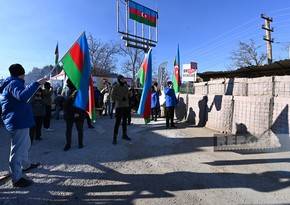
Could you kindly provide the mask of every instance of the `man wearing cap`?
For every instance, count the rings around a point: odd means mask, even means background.
[[[24,86],[24,82],[25,71],[21,64],[14,64],[9,67],[9,71],[11,76],[5,79],[0,85],[0,101],[2,108],[2,119],[4,124],[6,128],[9,132],[11,137],[11,145],[9,161],[9,166],[12,178],[12,182],[14,187],[26,187],[31,185],[33,181],[24,178],[22,171],[39,166],[39,163],[31,163],[28,156],[28,151],[31,145],[29,133],[29,128],[35,125],[35,123],[31,106],[28,102],[29,100],[38,89],[40,85],[43,85],[48,79],[42,78],[31,84],[26,87]]]
[[[120,74],[117,79],[118,79],[118,83],[113,86],[111,95],[112,100],[114,100],[116,104],[116,111],[115,116],[116,114],[116,119],[114,128],[113,143],[115,145],[117,144],[117,140],[118,130],[122,119],[122,130],[123,132],[122,139],[126,140],[130,140],[132,139],[128,137],[127,132],[127,121],[130,111],[129,103],[129,99],[130,95],[128,86],[125,83],[124,77]]]

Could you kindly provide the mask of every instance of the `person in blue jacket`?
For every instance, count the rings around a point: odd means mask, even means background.
[[[13,186],[16,187],[26,187],[31,185],[33,181],[24,178],[22,172],[29,169],[39,166],[39,163],[31,163],[28,156],[28,152],[30,148],[31,144],[29,133],[29,128],[35,125],[35,123],[31,106],[28,102],[41,85],[42,85],[46,82],[46,78],[42,78],[26,87],[25,88],[24,83],[25,71],[21,64],[13,64],[9,67],[9,71],[11,76],[2,81],[0,85],[0,101],[2,109],[2,119],[4,124],[6,128],[9,132],[11,137],[11,145],[9,161],[9,166],[11,174]]]
[[[155,86],[152,86],[151,101],[151,120],[157,121],[158,112],[160,108],[159,97],[159,93],[158,93],[156,89],[155,91]]]
[[[167,85],[164,89],[165,99],[165,110],[166,124],[166,128],[169,129],[169,119],[170,121],[170,126],[172,127],[176,127],[173,120],[174,118],[174,111],[175,107],[177,104],[178,103],[175,92],[173,88],[173,85],[171,81],[169,81],[168,80]]]

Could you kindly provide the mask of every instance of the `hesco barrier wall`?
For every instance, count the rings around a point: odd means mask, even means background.
[[[272,76],[272,77],[250,78],[252,79],[242,78],[222,79],[199,83],[194,83],[193,94],[181,94],[182,102],[176,109],[176,113],[179,119],[183,116],[190,124],[198,126],[204,126],[218,131],[236,134],[241,134],[250,133],[259,136],[270,130],[275,133],[280,134],[289,134],[290,120],[289,108],[290,98],[290,76]]]

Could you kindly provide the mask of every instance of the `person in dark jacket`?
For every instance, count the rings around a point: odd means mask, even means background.
[[[77,95],[77,91],[75,87],[71,87],[70,89],[71,89],[69,93],[71,93],[67,98],[64,107],[64,118],[66,122],[66,144],[64,148],[64,151],[68,151],[71,147],[72,135],[73,124],[75,123],[77,129],[78,135],[78,145],[79,149],[83,148],[83,129],[84,119],[86,118],[86,114],[85,111],[73,106],[75,99]]]
[[[60,116],[60,112],[64,110],[63,109],[65,101],[65,96],[58,94],[57,95],[54,99],[55,109],[55,113],[54,115],[56,120],[59,120]]]
[[[123,75],[119,75],[118,78],[118,82],[117,84],[113,86],[112,93],[112,100],[116,102],[116,119],[114,128],[113,143],[115,145],[117,144],[117,140],[118,130],[122,119],[122,130],[123,132],[122,139],[126,140],[130,140],[132,139],[128,137],[127,132],[127,120],[130,113],[129,100],[130,95],[129,93],[129,89],[125,82]]]
[[[30,103],[32,107],[34,118],[36,124],[30,128],[30,133],[29,131],[31,142],[32,144],[34,140],[42,140],[42,136],[41,131],[44,119],[46,112],[46,104],[42,96],[42,90],[43,89],[39,88],[31,100]]]
[[[155,121],[157,121],[158,112],[160,108],[159,97],[159,93],[155,90],[155,86],[152,86],[151,101],[151,119]]]
[[[16,187],[26,187],[32,185],[34,181],[24,178],[22,171],[39,166],[39,163],[31,163],[28,156],[28,152],[30,148],[31,144],[29,133],[29,128],[35,125],[35,123],[31,106],[28,102],[41,85],[45,83],[47,79],[42,78],[31,84],[26,87],[25,88],[24,83],[25,71],[21,64],[14,64],[9,67],[10,74],[11,76],[2,81],[0,85],[0,101],[2,109],[2,119],[4,124],[6,128],[9,132],[11,137],[11,145],[9,161],[9,166],[11,174],[13,186]]]
[[[170,121],[170,126],[172,127],[176,127],[173,120],[174,118],[174,111],[175,107],[177,104],[177,100],[175,92],[173,88],[173,85],[171,81],[168,81],[167,83],[167,87],[164,88],[165,99],[166,103],[165,108],[166,126],[167,130],[169,127],[169,119]]]
[[[44,119],[43,126],[45,129],[45,130],[49,132],[53,131],[55,130],[50,127],[51,121],[51,109],[52,101],[53,89],[50,83],[48,82],[47,81],[44,85],[43,92],[43,98],[46,103],[46,113]]]

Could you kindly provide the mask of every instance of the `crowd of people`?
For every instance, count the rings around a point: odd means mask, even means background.
[[[9,67],[10,77],[1,82],[0,87],[0,98],[3,123],[10,134],[11,140],[11,145],[9,161],[9,166],[12,178],[12,183],[14,187],[26,187],[31,185],[33,181],[23,177],[23,171],[39,166],[39,163],[31,163],[28,156],[29,149],[34,140],[42,140],[42,129],[48,132],[53,132],[54,130],[51,126],[51,120],[53,116],[57,121],[61,118],[60,114],[63,110],[63,115],[66,125],[65,137],[66,143],[64,147],[64,151],[68,151],[71,147],[73,125],[76,125],[78,136],[78,147],[83,149],[83,137],[84,139],[83,128],[84,121],[86,118],[89,129],[94,127],[88,114],[84,111],[74,106],[74,102],[77,95],[78,91],[69,78],[64,89],[57,89],[56,96],[52,100],[54,89],[45,77],[25,87],[25,71],[21,64],[14,64]],[[102,116],[109,115],[111,119],[115,118],[115,123],[113,133],[113,145],[117,144],[119,127],[122,123],[122,139],[130,141],[132,139],[128,136],[127,125],[131,125],[131,111],[138,106],[138,94],[134,88],[129,86],[122,75],[119,75],[116,82],[112,85],[106,81],[102,90],[95,87],[95,106]],[[165,106],[166,128],[172,127],[176,127],[173,120],[174,114],[174,109],[178,101],[170,80],[164,90],[165,98]],[[151,120],[155,122],[160,115],[160,100],[161,92],[156,82],[151,89],[152,96],[151,107]],[[52,116],[52,103],[55,103],[55,112]]]

